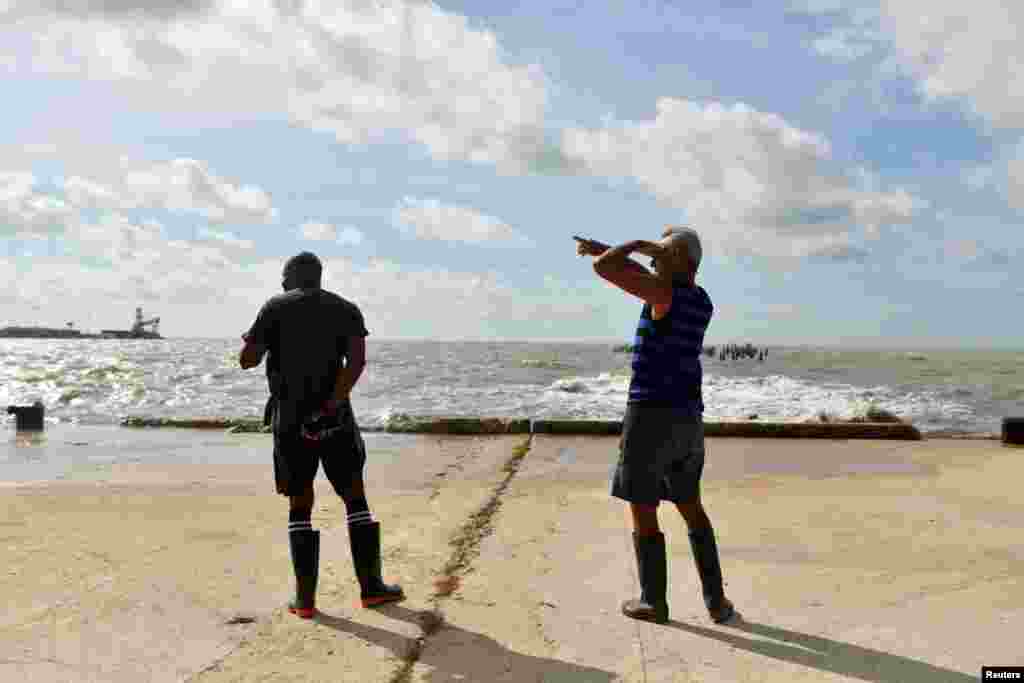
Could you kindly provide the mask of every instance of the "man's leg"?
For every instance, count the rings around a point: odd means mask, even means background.
[[[657,505],[630,502],[630,510],[633,527],[632,535],[637,564],[641,593],[640,600],[626,600],[622,605],[622,613],[632,618],[663,623],[668,620],[667,589],[667,559],[665,539],[658,526]]]
[[[288,610],[302,618],[312,618],[315,613],[315,598],[318,575],[319,551],[319,532],[313,530],[311,524],[311,515],[314,502],[314,493],[313,484],[309,483],[308,487],[298,495],[289,496],[289,539],[294,570],[296,577],[296,595]]]
[[[663,411],[630,404],[624,417],[619,461],[612,482],[612,496],[628,501],[633,529],[632,537],[641,589],[641,598],[624,601],[621,606],[622,614],[632,618],[663,623],[668,620],[667,587],[667,560],[665,539],[659,528],[657,514],[658,502],[661,498],[659,458],[664,447],[665,423]]]
[[[339,487],[338,493],[346,507],[347,523],[350,532],[355,527],[373,524],[374,520],[365,495],[365,487],[361,470],[351,474],[343,485]]]
[[[717,623],[723,623],[733,616],[734,608],[724,594],[723,582],[714,530],[700,498],[700,484],[705,458],[705,446],[703,420],[679,423],[676,434],[676,451],[686,455],[673,461],[666,470],[664,498],[674,501],[677,509],[684,519],[688,528],[689,539],[702,585],[703,598],[713,620]]]
[[[353,565],[360,585],[360,600],[363,607],[398,601],[405,598],[401,586],[387,584],[383,581],[382,572],[380,534],[380,523],[374,520],[367,501],[361,467],[348,475],[348,480],[334,485],[346,507],[347,521]]]
[[[690,532],[700,531],[711,526],[711,522],[702,504],[698,493],[698,496],[685,503],[676,503],[675,506],[683,518]]]
[[[289,496],[289,522],[304,520],[308,522],[311,520],[311,514],[315,501],[314,485],[310,483],[307,489],[298,495]]]
[[[636,503],[631,502],[629,505],[634,533],[640,536],[653,536],[660,533],[657,512],[658,508],[657,505],[652,505]]]
[[[699,494],[686,502],[676,503],[677,508],[687,524],[690,543],[702,585],[702,590],[705,603],[713,620],[717,623],[725,623],[735,614],[734,606],[725,596],[718,551],[713,526],[703,506]]]

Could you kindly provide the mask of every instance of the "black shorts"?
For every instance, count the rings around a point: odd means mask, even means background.
[[[365,444],[358,427],[353,421],[349,429],[342,430],[321,441],[311,442],[303,439],[298,429],[284,434],[274,434],[274,472],[277,493],[287,496],[299,496],[310,488],[318,470],[319,464],[323,463],[324,472],[335,491],[340,495],[348,488],[355,476],[361,476],[366,460]]]
[[[631,402],[627,407],[623,422],[620,446],[620,457],[612,479],[611,495],[630,502],[657,506],[661,500],[677,503],[690,502],[699,495],[699,486],[705,458],[703,421],[701,415],[666,407]]]

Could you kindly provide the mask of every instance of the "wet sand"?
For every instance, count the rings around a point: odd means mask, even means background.
[[[3,463],[23,476],[1,487],[0,539],[6,552],[0,585],[9,607],[0,619],[0,679],[43,681],[616,681],[976,681],[982,665],[1022,664],[1018,637],[1024,622],[1024,540],[1024,501],[1019,494],[1024,452],[995,442],[929,440],[921,442],[709,439],[703,496],[718,532],[728,591],[745,618],[735,625],[715,626],[704,613],[683,523],[667,506],[660,515],[669,544],[672,622],[663,626],[634,622],[619,615],[618,603],[638,590],[623,504],[607,495],[616,438],[521,435],[484,437],[419,435],[371,438],[367,475],[370,504],[383,529],[385,578],[402,582],[409,599],[377,610],[358,610],[342,504],[320,478],[313,523],[323,534],[317,621],[300,621],[282,610],[293,586],[286,534],[286,501],[273,493],[267,436],[168,430],[121,433],[84,430],[47,433],[48,447],[5,444]],[[30,471],[51,473],[49,481],[31,480]]]

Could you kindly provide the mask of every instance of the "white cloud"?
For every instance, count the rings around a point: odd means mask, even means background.
[[[312,241],[334,241],[337,237],[337,232],[335,226],[321,222],[304,222],[299,229],[300,236],[304,239]]]
[[[161,317],[164,334],[194,336],[236,336],[250,324],[263,300],[277,292],[282,259],[252,259],[253,251],[238,247],[241,240],[229,233],[207,228],[198,231],[202,241],[171,240],[160,222],[135,220],[112,212],[95,221],[70,221],[63,237],[76,255],[72,258],[41,256],[26,259],[0,258],[0,285],[5,286],[4,319],[12,324],[28,322],[59,324],[72,319],[82,328],[97,329],[114,325],[137,305]],[[617,316],[601,315],[603,308],[591,291],[582,294],[562,281],[544,277],[543,285],[531,292],[505,281],[498,273],[412,267],[381,259],[362,264],[346,258],[329,258],[325,260],[325,286],[356,302],[363,310],[373,335],[384,336],[486,337],[515,335],[527,323],[541,335],[547,331],[538,319],[556,321],[614,320]],[[621,298],[608,291],[606,299],[618,302]]]
[[[162,319],[162,333],[174,336],[236,336],[250,325],[263,301],[277,293],[283,259],[242,262],[215,244],[204,245],[166,240],[138,240],[134,249],[94,247],[94,254],[118,258],[114,268],[89,267],[81,257],[70,259],[39,257],[16,278],[14,260],[0,258],[0,285],[7,279],[17,305],[4,307],[4,318],[14,324],[33,321],[56,325],[72,319],[85,328],[113,325],[139,304]],[[411,268],[391,261],[375,260],[362,265],[344,257],[324,259],[324,286],[359,305],[374,337],[415,336],[453,338],[480,338],[517,335],[527,324],[542,337],[544,320],[572,325],[617,320],[622,317],[608,314],[609,307],[623,304],[622,298],[605,288],[603,297],[595,294],[600,285],[581,289],[551,278],[544,278],[542,286],[529,290],[514,285],[493,272],[470,272],[439,268]],[[145,227],[112,222],[95,226],[89,237],[124,241],[124,234],[146,233]],[[617,324],[605,333],[609,337],[621,332]]]
[[[499,284],[494,273],[473,273],[452,271],[444,268],[407,269],[395,262],[379,260],[360,266],[347,259],[329,259],[324,264],[325,286],[354,301],[361,307],[374,335],[402,335],[403,325],[407,329],[421,327],[426,323],[436,325],[438,332],[460,336],[472,334],[472,329],[479,326],[480,319],[487,316],[500,301],[508,298],[509,289]],[[473,316],[464,315],[467,310],[473,310]]]
[[[82,266],[74,272],[61,275],[85,294],[91,291],[98,296],[116,296],[118,301],[166,302],[205,305],[215,302],[222,306],[224,299],[276,280],[277,273],[257,284],[256,271],[240,258],[253,244],[227,233],[206,229],[198,231],[205,241],[168,240],[163,226],[155,221],[134,222],[123,216],[110,214],[93,223],[80,223],[69,229],[66,239],[75,241],[75,253],[83,263],[96,263],[95,267]],[[260,277],[268,275],[259,270]]]
[[[64,13],[82,18],[99,17],[136,19],[150,17],[168,17],[194,15],[200,14],[216,4],[215,0],[44,0],[34,0],[37,7],[47,11]],[[16,12],[19,7],[25,8],[29,3],[10,2],[13,8],[12,12]]]
[[[4,303],[6,308],[18,303],[18,293],[16,290],[16,285],[19,279],[19,274],[14,260],[10,258],[0,258],[0,303]],[[0,324],[9,316],[0,314]]]
[[[349,245],[356,246],[362,243],[364,239],[363,233],[354,227],[348,226],[339,227],[323,222],[309,221],[300,225],[299,232],[301,238],[312,241],[332,241],[342,245]]]
[[[1011,208],[1024,210],[1024,138],[1018,138],[1017,145],[1000,143],[1008,135],[1018,137],[1024,130],[1024,41],[1019,40],[1024,31],[1024,3],[1001,0],[978,0],[967,5],[949,0],[846,0],[837,8],[806,7],[805,11],[830,15],[834,23],[830,36],[844,35],[852,42],[877,45],[881,56],[880,72],[896,70],[913,78],[920,93],[929,100],[947,99],[959,102],[965,109],[973,113],[986,128],[995,129],[997,144],[1003,144],[992,163],[963,170],[964,181],[973,190],[990,189],[1002,192]]]
[[[0,174],[0,201],[7,202],[19,202],[30,196],[37,181],[33,174],[25,172],[6,172]]]
[[[246,250],[254,248],[255,244],[252,240],[243,239],[231,232],[213,230],[204,226],[198,231],[201,238],[224,245],[225,247],[242,249]]]
[[[392,261],[376,260],[362,266],[347,259],[329,259],[324,262],[324,285],[358,304],[363,311],[370,331],[376,336],[423,336],[447,338],[482,338],[518,335],[524,329],[531,329],[543,336],[544,321],[556,321],[565,328],[580,324],[593,325],[620,319],[619,315],[609,315],[610,307],[626,305],[621,297],[599,283],[593,282],[582,288],[551,277],[539,278],[538,286],[525,288],[509,282],[496,272],[470,272],[439,268],[411,268]],[[619,326],[615,325],[605,333],[610,337],[619,333]]]
[[[685,210],[689,221],[717,248],[734,253],[749,253],[779,258],[822,254],[836,257],[844,252],[855,253],[852,241],[857,227],[874,237],[882,226],[909,221],[921,203],[902,190],[884,192],[873,188],[873,178],[865,172],[842,174],[831,159],[830,145],[823,136],[796,128],[775,114],[760,112],[742,104],[726,107],[716,103],[703,104],[664,97],[658,100],[656,118],[647,121],[612,123],[598,130],[570,129],[563,132],[563,153],[595,174],[633,178],[666,204]]]
[[[856,30],[848,28],[838,28],[825,35],[814,40],[812,44],[815,51],[824,56],[840,61],[854,61],[872,53],[878,48],[878,42],[873,33],[862,30]]]
[[[277,213],[267,192],[255,186],[235,184],[213,173],[205,162],[193,159],[179,158],[170,161],[144,165],[125,165],[115,178],[106,183],[75,176],[64,181],[64,189],[69,199],[79,207],[121,210],[132,208],[159,208],[171,211],[196,213],[216,222],[227,223],[261,223],[276,220]]]
[[[0,172],[0,234],[10,235],[16,238],[27,239],[44,237],[62,232],[65,221],[74,215],[74,210],[63,199],[37,191],[38,179],[30,172]]]
[[[434,4],[414,1],[312,0],[305,2],[194,2],[181,5],[162,3],[160,11],[142,12],[140,3],[118,2],[74,3],[18,0],[9,4],[21,39],[31,37],[33,69],[129,82],[144,88],[146,98],[163,97],[170,106],[222,106],[247,112],[286,109],[292,119],[311,128],[328,131],[344,142],[367,142],[384,129],[400,130],[427,147],[435,158],[489,162],[519,168],[537,163],[544,155],[543,122],[546,99],[546,81],[540,67],[507,65],[494,32],[472,27],[466,17],[445,11]]]
[[[68,200],[75,206],[80,208],[121,210],[134,208],[135,204],[113,188],[101,184],[78,176],[73,176],[63,182],[63,189]]]
[[[829,32],[814,43],[819,52],[842,53],[842,44],[879,52],[879,73],[898,70],[913,78],[921,94],[930,100],[954,99],[972,112],[987,126],[1017,133],[1024,130],[1024,41],[1019,40],[1024,31],[1024,3],[1001,0],[978,0],[969,6],[950,0],[846,0],[820,3],[813,1],[798,4],[794,10],[829,16],[833,23]],[[991,187],[1003,193],[1011,207],[1024,210],[1024,170],[1024,144],[1024,139],[997,152],[998,159],[993,164],[964,169],[965,184],[976,190]]]
[[[838,0],[826,2],[797,2],[792,10],[829,16],[834,26],[812,44],[820,53],[839,58],[856,57],[878,49],[887,50],[905,72],[915,78],[921,93],[930,98],[960,98],[973,111],[999,128],[1024,128],[1024,43],[1018,38],[1024,30],[1024,4],[1002,0],[977,0],[968,6],[952,0]],[[889,59],[883,59],[883,68],[889,68]]]
[[[966,166],[961,170],[960,177],[965,186],[975,192],[989,191],[1002,196],[1010,207],[1019,210],[1024,210],[1024,137],[1015,144],[1007,144],[998,149],[991,161],[983,164]]]
[[[420,199],[406,196],[394,209],[393,221],[400,230],[419,239],[474,243],[478,244],[527,246],[531,244],[528,238],[500,219],[477,211],[471,208],[443,203],[436,199]]]
[[[1019,38],[1024,29],[1024,4],[1002,0],[975,0],[968,8],[962,3],[949,0],[917,1],[881,0],[880,26],[891,38],[893,46],[905,66],[918,80],[921,90],[930,97],[964,97],[975,111],[999,127],[1024,127],[1024,46]]]
[[[267,221],[277,216],[268,195],[256,187],[235,185],[211,173],[201,161],[181,159],[175,161],[145,166],[133,165],[123,168],[111,180],[102,182],[76,176],[66,179],[54,179],[54,183],[63,193],[40,192],[38,178],[30,172],[0,172],[0,234],[18,239],[43,239],[57,235],[84,245],[82,253],[116,262],[124,258],[125,250],[133,252],[142,244],[165,239],[164,228],[154,221],[132,222],[122,213],[129,209],[162,209],[194,212],[217,221]],[[199,232],[201,239],[218,243],[224,248],[251,249],[254,243],[231,232],[203,227]],[[100,211],[98,222],[88,222],[81,217],[84,209]]]
[[[76,252],[82,256],[102,258],[119,267],[126,262],[148,258],[160,250],[166,236],[163,226],[155,221],[134,222],[123,216],[116,214],[106,214],[96,223],[76,221],[68,225],[64,237],[77,242]]]
[[[17,260],[0,258],[0,270],[17,305],[7,312],[15,320],[31,320],[43,310],[46,316],[83,322],[82,310],[111,311],[99,324],[107,325],[118,309],[143,305],[162,317],[165,333],[195,335],[234,335],[247,327],[261,303],[276,292],[283,259],[248,261],[233,235],[207,229],[199,230],[206,241],[169,240],[162,225],[153,221],[137,222],[117,214],[109,214],[94,222],[70,223],[64,237],[74,245],[75,258],[36,256],[24,262],[30,264],[15,278]],[[350,259],[332,259],[325,262],[326,283],[362,304],[379,328],[397,336],[410,319],[414,325],[429,326],[435,316],[455,330],[459,316],[451,308],[452,301],[471,306],[482,315],[515,295],[513,289],[498,285],[493,274],[458,273],[442,269],[407,270],[394,263],[379,261],[357,266]],[[463,322],[459,334],[468,333],[475,317]]]
[[[216,256],[216,248],[196,249],[194,245],[166,242],[148,251],[127,252],[114,268],[88,265],[82,258],[34,257],[13,283],[16,304],[6,307],[3,317],[13,324],[27,323],[60,324],[69,320],[78,322],[80,328],[96,330],[128,321],[135,306],[142,305],[148,313],[162,317],[162,333],[174,335],[199,336],[236,335],[252,322],[246,318],[256,313],[245,309],[250,304],[256,307],[273,292],[268,284],[279,282],[280,264],[237,264]]]
[[[344,245],[350,245],[355,246],[361,244],[364,238],[363,233],[354,227],[348,226],[343,226],[337,235],[337,243]]]

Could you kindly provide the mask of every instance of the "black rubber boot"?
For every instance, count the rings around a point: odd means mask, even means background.
[[[629,600],[622,603],[622,613],[631,618],[662,623],[667,622],[669,611],[666,598],[667,582],[667,563],[665,539],[662,533],[651,536],[640,536],[633,532],[633,539],[638,568],[639,579],[642,590],[640,600]]]
[[[292,560],[296,581],[295,597],[289,605],[289,611],[299,617],[308,619],[313,617],[316,613],[315,600],[318,578],[319,555],[320,539],[319,531],[306,530],[289,533]]]
[[[715,623],[724,623],[733,617],[735,613],[734,607],[724,594],[723,581],[718,552],[713,528],[709,526],[705,529],[689,533],[689,538],[695,561],[702,585],[704,602],[712,619]]]
[[[355,572],[361,588],[361,605],[366,607],[403,600],[405,596],[401,586],[384,584],[382,577],[380,535],[380,522],[350,526],[349,531],[350,544]]]

